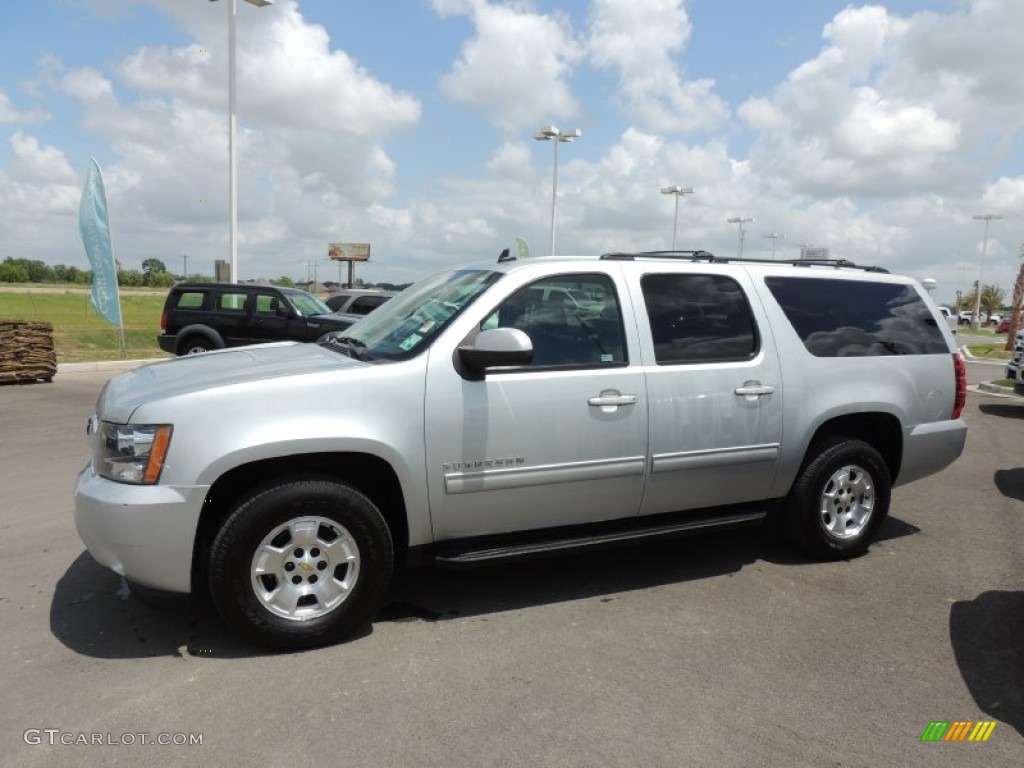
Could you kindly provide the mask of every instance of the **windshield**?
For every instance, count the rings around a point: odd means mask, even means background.
[[[459,270],[435,275],[411,286],[348,329],[345,336],[372,358],[399,359],[410,357],[422,350],[465,308],[502,275],[488,270]]]
[[[330,314],[331,310],[324,302],[311,294],[301,291],[288,291],[285,293],[297,311],[303,316],[312,316],[326,314]]]

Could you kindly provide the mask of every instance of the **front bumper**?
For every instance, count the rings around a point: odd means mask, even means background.
[[[191,591],[192,556],[199,517],[209,486],[191,487],[155,485],[144,486],[119,483],[98,476],[89,463],[78,475],[74,496],[76,529],[91,555],[101,564],[130,580],[151,588],[172,592],[187,593]]]

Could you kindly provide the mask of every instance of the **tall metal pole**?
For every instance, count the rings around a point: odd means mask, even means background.
[[[776,254],[776,241],[779,237],[785,239],[785,234],[781,233],[772,232],[763,236],[765,238],[770,238],[772,241],[772,254],[771,256],[772,260],[775,260]]]
[[[673,196],[675,197],[674,206],[673,231],[671,249],[675,252],[676,246],[678,215],[678,211],[680,195],[677,194]]]
[[[672,250],[674,251],[676,247],[676,243],[678,216],[679,200],[681,196],[693,193],[693,188],[688,187],[684,188],[679,185],[670,185],[672,186],[661,187],[661,194],[670,194],[675,196],[674,216],[673,221]]]
[[[229,17],[228,65],[229,91],[229,134],[228,138],[229,160],[229,208],[230,230],[229,234],[230,264],[229,282],[238,283],[237,242],[237,163],[235,147],[236,117],[236,0],[229,0],[227,4]]]
[[[739,226],[739,258],[742,258],[743,254],[744,237],[744,231],[743,227],[744,223],[750,223],[754,222],[754,218],[733,217],[728,219],[727,218],[727,223],[737,223]]]
[[[581,136],[581,129],[562,131],[552,125],[543,126],[535,133],[534,138],[539,141],[554,141],[553,156],[553,170],[551,216],[550,239],[550,253],[554,256],[555,244],[557,197],[558,169],[558,143],[563,142],[568,143]]]
[[[995,219],[999,219],[1003,218],[1002,216],[990,214],[972,216],[976,220],[985,220],[985,226],[983,247],[979,272],[978,287],[976,291],[975,304],[972,319],[972,329],[977,330],[980,326],[981,296],[984,287],[983,280],[983,274],[986,256],[990,222]]]
[[[551,213],[550,236],[550,255],[554,256],[555,250],[555,242],[556,220],[558,170],[558,157],[559,139],[556,135],[552,141],[553,147],[553,171],[552,194]]]

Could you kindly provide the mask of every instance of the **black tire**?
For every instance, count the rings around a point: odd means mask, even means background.
[[[255,644],[281,649],[307,648],[338,642],[364,626],[383,602],[394,570],[394,551],[389,529],[377,507],[362,493],[330,477],[302,476],[282,480],[252,494],[233,511],[214,538],[209,555],[209,587],[213,602],[225,622]]]
[[[206,337],[198,335],[193,335],[184,339],[179,346],[179,356],[186,356],[210,351],[219,348]]]
[[[783,518],[783,526],[787,538],[808,554],[823,560],[838,560],[856,557],[866,552],[887,516],[891,497],[891,478],[885,461],[875,448],[862,440],[838,436],[817,441],[811,445],[804,464],[786,500]]]

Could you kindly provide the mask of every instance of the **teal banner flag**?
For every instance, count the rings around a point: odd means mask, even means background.
[[[122,323],[115,261],[112,250],[105,192],[101,169],[95,159],[91,158],[79,207],[79,229],[93,273],[91,303],[97,313],[110,323],[120,328]]]

